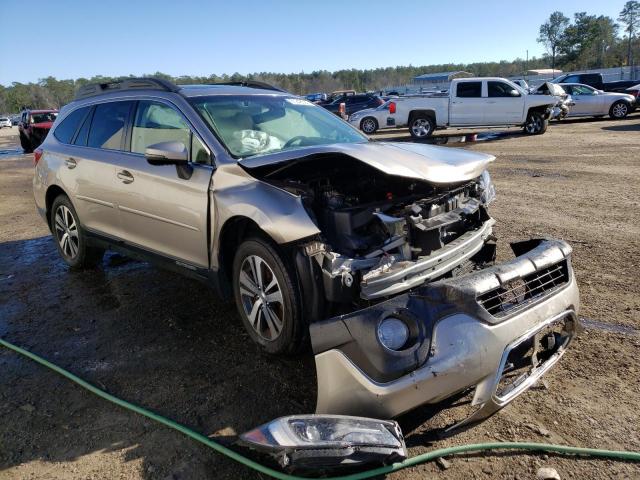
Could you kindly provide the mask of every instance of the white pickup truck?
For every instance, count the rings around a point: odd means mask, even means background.
[[[389,128],[408,127],[413,138],[423,138],[432,135],[436,129],[452,127],[463,128],[474,127],[502,127],[521,126],[528,134],[543,134],[546,130],[551,109],[559,100],[549,95],[530,95],[514,83],[504,78],[474,78],[454,79],[450,85],[449,93],[441,93],[393,98],[377,108],[358,111],[349,117],[349,122],[369,135],[380,129]]]

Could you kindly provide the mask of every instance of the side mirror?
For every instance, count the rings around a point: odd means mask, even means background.
[[[169,141],[167,142],[161,142],[148,146],[145,150],[145,157],[150,165],[188,165],[188,151],[186,147],[182,142],[174,141]]]
[[[509,93],[511,97],[519,97],[520,95],[519,91],[515,89],[511,89]]]

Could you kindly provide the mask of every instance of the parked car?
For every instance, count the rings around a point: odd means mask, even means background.
[[[314,103],[319,102],[324,102],[328,99],[328,95],[325,93],[311,93],[313,94],[309,94],[305,95],[305,98],[310,101]]]
[[[623,92],[628,88],[637,83],[637,80],[629,80],[608,82],[604,82],[602,74],[598,73],[577,73],[573,74],[564,74],[552,80],[551,83],[570,84],[581,84],[590,86],[595,89],[610,92]]]
[[[386,104],[387,110],[381,109],[376,110],[368,109],[349,116],[349,122],[358,128],[376,131],[381,128],[409,127],[409,131],[414,138],[424,138],[432,135],[437,128],[458,127],[487,127],[522,126],[529,134],[543,134],[546,130],[551,109],[558,101],[555,97],[544,95],[529,95],[510,81],[502,78],[466,78],[453,80],[448,94],[437,93],[426,95],[400,97]]]
[[[0,117],[0,128],[10,127],[12,126],[11,119],[8,117]]]
[[[516,258],[496,265],[492,218],[487,210],[496,193],[487,168],[495,157],[484,153],[418,144],[373,142],[329,112],[299,97],[266,86],[179,86],[157,79],[128,79],[118,83],[83,86],[75,100],[63,108],[50,134],[36,151],[33,186],[36,206],[51,231],[61,258],[73,269],[95,266],[108,248],[146,259],[212,285],[221,296],[234,298],[240,318],[251,339],[273,354],[302,350],[310,337],[318,369],[318,412],[393,417],[424,403],[434,403],[465,389],[476,388],[474,404],[482,407],[467,421],[476,421],[492,414],[529,387],[562,356],[577,328],[578,291],[570,260],[571,247],[563,241],[535,239],[511,244]]]
[[[21,145],[25,153],[31,153],[43,142],[52,126],[58,114],[58,110],[24,110],[21,114],[21,118],[18,126]]]
[[[336,98],[333,102],[325,104],[321,104],[322,107],[335,114],[340,115],[340,106],[343,102],[345,106],[345,110],[344,112],[347,116],[364,109],[376,107],[381,105],[385,102],[379,96],[372,94],[355,94],[353,95],[347,95]]]
[[[16,116],[12,116],[11,119],[12,126],[18,126],[20,121],[20,115],[14,115]]]
[[[598,118],[608,114],[612,119],[621,119],[626,117],[632,110],[635,106],[635,97],[625,93],[604,92],[587,85],[568,83],[559,85],[572,97],[572,106],[567,117],[593,116]]]
[[[635,98],[635,102],[633,110],[637,109],[639,100],[640,100],[640,84],[637,84],[633,86],[626,89],[625,92],[631,95]]]

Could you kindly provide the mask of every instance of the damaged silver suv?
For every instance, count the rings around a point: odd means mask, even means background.
[[[222,297],[234,297],[240,317],[252,339],[272,353],[296,352],[310,340],[317,360],[318,412],[393,417],[422,403],[439,401],[457,392],[475,387],[474,404],[482,407],[469,421],[489,415],[527,388],[563,354],[577,327],[578,292],[570,261],[571,248],[561,240],[530,240],[512,245],[516,258],[506,263],[495,265],[495,239],[487,207],[496,194],[486,166],[495,158],[485,154],[421,144],[372,142],[338,117],[300,98],[263,84],[179,86],[158,79],[130,79],[120,82],[85,86],[73,102],[62,109],[49,136],[35,153],[34,189],[36,205],[54,235],[60,255],[73,269],[96,265],[108,247],[156,263],[212,284]]]

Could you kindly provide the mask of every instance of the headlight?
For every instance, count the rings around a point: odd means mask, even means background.
[[[495,187],[487,170],[485,170],[479,178],[478,183],[478,187],[481,193],[480,200],[486,205],[490,204],[494,200],[496,196],[496,191]]]
[[[366,418],[335,415],[300,415],[280,418],[240,435],[240,444],[266,453],[276,458],[282,467],[296,471],[308,469],[319,470],[328,470],[340,467],[351,467],[366,463],[388,464],[406,458],[406,452],[402,432],[396,422]]]
[[[405,322],[395,317],[387,317],[379,323],[377,330],[377,335],[381,344],[388,349],[395,351],[401,350],[407,342],[410,334],[409,329]]]

